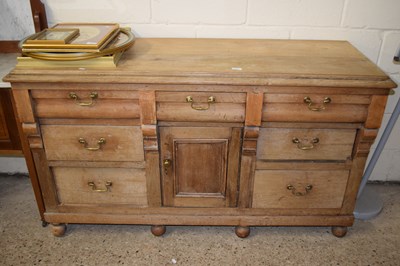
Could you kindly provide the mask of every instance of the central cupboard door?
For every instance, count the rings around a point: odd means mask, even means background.
[[[163,196],[163,206],[188,207],[235,207],[237,203],[239,168],[241,133],[241,128],[219,127],[160,127],[161,161]]]

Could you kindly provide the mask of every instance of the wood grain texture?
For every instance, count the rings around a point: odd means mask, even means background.
[[[36,107],[35,111],[40,118],[100,118],[104,119],[127,118],[140,118],[139,111],[138,102],[130,100],[120,100],[116,101],[110,100],[97,100],[93,106],[87,107],[80,106],[74,103],[73,100],[68,100],[60,99],[46,100],[36,99]]]
[[[157,114],[158,120],[163,121],[184,121],[207,122],[244,122],[245,118],[245,104],[227,103],[216,103],[212,104],[208,107],[208,103],[206,101],[195,105],[197,106],[195,107],[209,108],[207,110],[196,110],[192,108],[190,103],[157,103]]]
[[[98,91],[96,86],[84,86],[84,90],[79,90],[82,86],[76,85],[69,85],[71,86],[63,89],[65,90],[56,90],[48,91],[41,89],[32,91],[32,97],[35,102],[35,110],[38,117],[43,118],[99,118],[103,119],[112,118],[139,118],[140,116],[139,112],[138,93],[135,91],[110,91],[104,90]],[[97,98],[92,100],[89,95],[94,92],[98,94]],[[71,99],[69,96],[70,93],[75,93],[79,99]],[[80,106],[79,103],[92,103],[88,106]]]
[[[232,128],[179,127],[162,127],[160,131],[161,153],[162,162],[167,159],[170,160],[170,165],[162,165],[164,206],[208,207],[213,207],[230,206],[235,205],[236,198],[238,171],[233,168],[238,167],[238,155],[239,151],[238,146],[240,142],[240,134],[235,130],[232,136]]]
[[[96,223],[169,225],[230,225],[245,228],[254,225],[299,225],[344,227],[352,225],[356,195],[369,151],[381,122],[389,90],[395,86],[389,77],[348,43],[340,41],[181,39],[138,39],[133,47],[125,53],[118,67],[113,69],[44,69],[15,68],[4,80],[12,82],[24,150],[42,217],[52,223]],[[82,101],[87,101],[90,93],[96,91],[99,95],[90,108],[79,106],[68,97],[69,92],[75,92]],[[82,137],[87,141],[87,147],[98,149],[90,152],[78,140]],[[92,182],[105,192],[93,191],[87,182]],[[107,142],[98,146],[97,141],[103,136]],[[311,106],[303,102],[307,96],[312,100]],[[186,96],[191,96],[194,103],[186,102]],[[324,107],[314,112],[308,107]],[[215,102],[207,103],[210,96],[215,97]],[[323,104],[325,97],[330,97],[330,103]],[[203,107],[208,110],[195,110],[191,107]],[[297,138],[302,144],[293,143],[293,138]],[[105,190],[107,181],[113,182]],[[32,164],[32,152],[36,163]]]
[[[394,83],[377,67],[347,42],[343,41],[268,40],[238,40],[208,39],[164,39],[138,39],[130,50],[125,53],[119,64],[118,68],[111,70],[98,70],[88,69],[84,71],[60,69],[52,70],[50,75],[38,75],[43,69],[17,69],[7,76],[6,81],[53,82],[58,82],[62,80],[73,80],[77,82],[122,83],[146,83],[150,84],[171,83],[233,84],[252,85],[273,85],[314,86],[318,84],[322,86],[347,87],[363,87],[382,88],[395,87]],[[174,62],[164,64],[160,62]]]
[[[151,152],[146,152],[145,154],[146,168],[146,172],[145,177],[146,175],[147,198],[148,206],[153,207],[160,207],[162,204],[161,180],[159,153],[153,151]]]
[[[21,147],[24,155],[26,164],[28,169],[29,175],[33,190],[34,194],[40,217],[43,222],[45,221],[44,215],[45,209],[45,204],[43,198],[38,176],[32,152],[30,149],[28,139],[26,135],[23,132],[22,124],[26,122],[36,122],[29,120],[24,120],[26,112],[20,109],[18,111],[17,106],[18,102],[21,100],[23,105],[25,102],[25,97],[26,93],[22,90],[18,97],[16,98],[13,90],[13,96],[15,96],[10,99],[12,100],[13,112],[15,116],[21,143]],[[32,108],[29,101],[25,107],[29,113],[32,109]],[[30,118],[30,116],[27,117]]]
[[[5,155],[22,155],[22,149],[17,125],[13,107],[11,90],[3,87],[0,91],[0,150],[0,154]]]
[[[200,225],[217,226],[221,225],[230,226],[235,226],[239,225],[244,226],[314,226],[317,224],[320,226],[351,226],[354,221],[354,217],[350,215],[343,215],[339,216],[329,215],[310,215],[306,216],[284,215],[279,216],[271,215],[261,215],[255,216],[242,214],[234,216],[230,215],[187,215],[179,215],[173,212],[168,215],[155,214],[153,215],[117,215],[104,213],[93,215],[82,213],[54,213],[50,212],[45,214],[45,219],[53,223],[64,221],[67,223],[110,224],[146,224],[153,225],[159,223],[166,225]],[[202,213],[205,213],[203,208]]]
[[[128,205],[101,205],[103,206],[85,205],[78,206],[72,205],[60,205],[58,209],[60,212],[69,213],[80,213],[99,214],[103,213],[121,215],[168,215],[201,216],[199,215],[215,216],[219,215],[234,216],[246,215],[253,216],[263,216],[268,215],[275,216],[298,215],[305,216],[309,215],[313,216],[318,215],[336,215],[340,209],[333,208],[303,209],[296,208],[298,209],[287,208],[283,209],[249,208],[232,208],[220,207],[206,208],[207,212],[204,214],[204,207],[187,207],[183,208],[169,207],[156,207],[138,208],[132,205],[126,204]]]
[[[0,40],[0,53],[18,53],[20,52],[20,48],[18,47],[19,43],[19,41],[17,40]]]
[[[341,94],[337,94],[337,89],[333,88],[329,90],[325,88],[325,92],[322,94],[316,94],[315,91],[319,91],[315,88],[311,88],[313,92],[304,92],[303,94],[293,93],[283,94],[279,94],[265,93],[263,102],[268,104],[275,103],[302,103],[305,107],[308,105],[303,103],[304,98],[308,97],[317,105],[322,103],[325,97],[329,97],[332,102],[326,105],[327,109],[332,104],[341,104],[364,105],[368,105],[371,101],[371,95],[357,95]]]
[[[355,158],[351,167],[350,176],[348,184],[346,188],[345,197],[342,209],[340,214],[351,214],[354,210],[360,183],[364,173],[365,167],[370,149],[378,133],[378,129],[368,129],[362,128],[358,131],[355,143],[353,153],[355,154]]]
[[[255,164],[256,158],[255,160],[255,155],[247,154],[243,154],[241,158],[240,171],[239,193],[238,204],[238,208],[250,208],[252,204],[252,198],[254,186],[254,180]]]
[[[39,32],[47,28],[48,28],[47,18],[46,14],[45,5],[39,0],[30,0],[30,4],[31,8],[33,21],[35,29],[35,32]]]
[[[261,160],[340,160],[344,161],[351,157],[356,134],[356,130],[352,129],[308,129],[262,128],[260,131],[260,136],[257,148],[257,158]],[[307,147],[314,147],[305,151],[301,149],[302,146]],[[293,138],[297,138],[301,143],[293,143]],[[317,138],[319,143],[313,143],[313,139]]]
[[[325,110],[319,111],[310,111],[305,103],[272,103],[264,105],[263,110],[262,120],[270,122],[337,122],[335,123],[344,122],[348,123],[359,122],[363,122],[367,119],[368,105],[357,105],[335,104],[331,104],[327,105]]]
[[[61,160],[112,161],[143,161],[144,157],[142,133],[139,127],[124,127],[84,126],[79,126],[43,125],[41,128],[48,161],[49,160]],[[97,143],[100,138],[105,138],[106,143],[101,145],[99,150],[95,151],[90,151],[85,148],[83,144],[79,143],[80,137],[85,139],[89,148],[95,148],[100,146]]]
[[[146,181],[144,169],[129,169],[107,168],[70,168],[54,167],[52,171],[54,175],[54,181],[57,188],[57,193],[60,204],[90,204],[94,205],[109,204],[129,204],[140,207],[147,207]],[[113,182],[107,191],[103,192],[93,191],[92,187],[87,184],[93,181],[97,189],[102,190],[106,190],[105,184],[109,181]]]
[[[174,140],[175,156],[174,155],[175,173],[175,194],[177,197],[196,196],[202,196],[225,197],[227,160],[228,150],[228,139],[218,140],[209,139],[211,140]],[[188,160],[187,158],[193,158],[192,160]]]
[[[15,90],[13,89],[12,93],[15,101],[15,110],[20,122],[23,123],[36,123],[31,103],[31,100],[30,95],[28,90]]]
[[[262,118],[261,119],[262,114],[263,102],[263,93],[259,92],[249,92],[248,94],[247,92],[246,109],[246,118],[245,125],[249,127],[254,126],[260,126]]]
[[[371,100],[371,104],[368,109],[368,117],[365,123],[365,127],[368,128],[372,129],[376,129],[380,127],[383,117],[387,101],[387,95],[374,95]]]
[[[317,171],[295,171],[286,169],[284,170],[257,170],[255,174],[253,201],[253,207],[258,208],[337,208],[341,208],[348,179],[349,171],[343,170]],[[299,196],[293,195],[292,191],[287,189],[287,185],[292,185],[296,192],[301,193]],[[307,193],[305,188],[309,185],[312,185],[312,189]]]
[[[149,90],[151,91],[140,91],[139,101],[140,107],[140,117],[142,125],[155,125],[157,122],[156,110],[155,99],[155,91]]]
[[[53,176],[49,167],[45,152],[41,149],[31,148],[32,154],[36,168],[38,180],[40,185],[40,190],[42,193],[42,199],[44,202],[47,211],[56,211],[59,203],[56,186],[55,185]]]

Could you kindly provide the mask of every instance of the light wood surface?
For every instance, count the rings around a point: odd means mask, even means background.
[[[147,207],[147,200],[145,171],[142,169],[129,169],[107,168],[70,168],[54,167],[52,170],[54,177],[59,202],[64,205],[73,204],[90,204],[94,205],[105,204],[129,204],[141,207]],[[95,189],[87,184],[92,181],[95,185]],[[107,190],[106,183],[109,181],[112,183]],[[103,190],[107,191],[102,192],[95,191],[92,189]]]
[[[344,161],[351,157],[356,133],[356,130],[348,129],[306,129],[264,128],[260,130],[260,136],[258,144],[257,157],[260,160],[340,160]],[[292,142],[296,138],[301,142],[297,144]],[[313,139],[318,139],[318,143],[313,143]],[[310,149],[303,150],[302,147],[309,147]]]
[[[208,207],[235,206],[237,186],[239,153],[240,131],[226,127],[216,128],[192,127],[181,128],[177,127],[162,127],[160,131],[161,153],[161,157],[162,163],[168,159],[169,165],[162,164],[163,187],[164,197],[164,206]]]
[[[294,209],[299,208],[335,208],[340,209],[344,198],[344,194],[347,183],[349,171],[338,170],[322,171],[304,171],[282,170],[258,170],[255,174],[253,201],[253,207],[258,208],[290,208]],[[292,185],[296,192],[303,194],[295,196],[292,191],[287,189],[287,185]],[[305,190],[308,185],[312,185],[312,189],[308,192]]]
[[[48,160],[77,160],[116,161],[143,161],[144,157],[143,152],[143,146],[141,132],[139,127],[119,127],[87,126],[74,126],[44,125],[42,128],[43,139]],[[92,151],[86,149],[84,144],[79,143],[79,138],[84,138],[87,143],[88,148],[99,148],[98,150]],[[105,138],[105,143],[99,146],[98,142],[100,138]]]
[[[239,237],[246,237],[250,232],[249,226],[285,225],[332,226],[333,235],[342,236],[354,220],[353,213],[358,189],[369,151],[381,124],[389,90],[396,85],[377,67],[347,42],[335,41],[241,40],[202,39],[138,39],[133,47],[125,53],[117,69],[64,69],[16,68],[4,79],[12,83],[25,154],[42,217],[61,231],[64,223],[150,224],[155,235],[165,234],[165,225],[233,225]],[[79,100],[70,99],[70,92],[77,93]],[[96,92],[98,96],[91,101],[89,94]]]
[[[204,84],[208,82],[219,83],[266,85],[291,85],[293,81],[304,86],[311,85],[330,85],[342,87],[346,84],[350,84],[356,87],[381,87],[394,86],[383,72],[347,42],[343,41],[268,40],[241,40],[201,39],[137,39],[134,45],[123,57],[115,70],[56,70],[52,69],[52,77],[35,74],[44,72],[40,69],[16,69],[5,81],[31,81],[58,82],[62,80],[69,80],[77,82],[97,82],[101,75],[102,82],[167,83],[193,83],[200,82]]]
[[[35,90],[32,94],[35,102],[36,112],[37,116],[41,118],[99,118],[103,119],[112,118],[139,118],[140,116],[139,112],[138,95],[135,93],[124,91],[97,91],[94,85],[92,90],[80,90],[76,93],[80,100],[75,101],[74,99],[69,98],[69,93],[78,89],[78,86],[71,86],[70,91],[51,91]],[[96,92],[98,96],[92,101],[89,96],[92,92]],[[80,106],[79,103],[92,103],[92,105],[86,106]],[[86,89],[91,86],[85,86]]]

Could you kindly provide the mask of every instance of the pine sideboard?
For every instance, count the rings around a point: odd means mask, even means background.
[[[148,224],[154,235],[163,235],[167,225],[189,225],[234,226],[238,237],[248,237],[251,226],[330,226],[334,236],[343,237],[354,220],[353,213],[357,193],[370,148],[378,133],[389,92],[397,85],[376,66],[346,41],[257,40],[213,39],[138,39],[133,47],[125,52],[117,68],[38,68],[16,67],[4,80],[11,82],[23,147],[42,222],[51,224],[54,236],[64,235],[68,223],[91,224]]]

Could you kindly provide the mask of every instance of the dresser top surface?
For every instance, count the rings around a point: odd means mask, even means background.
[[[84,82],[105,83],[109,82],[118,83],[184,83],[266,85],[307,85],[324,84],[333,86],[335,81],[344,86],[354,86],[359,87],[369,83],[374,87],[395,87],[394,83],[373,63],[346,41],[315,41],[293,40],[258,40],[236,39],[137,39],[133,47],[126,51],[116,68],[81,69],[70,68],[45,69],[41,68],[16,68],[6,77],[5,81],[16,82]]]

